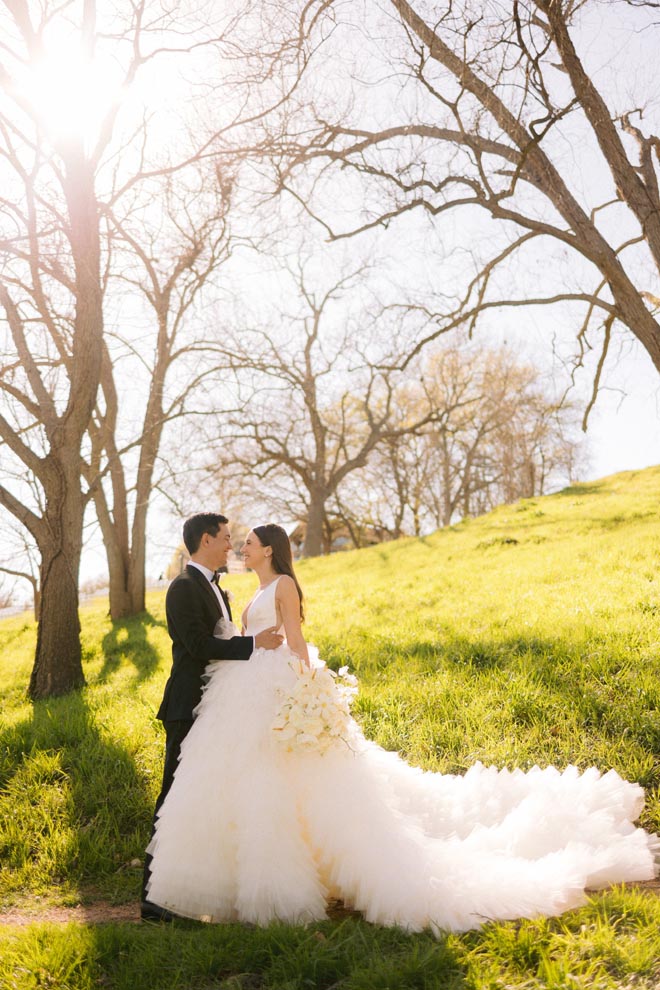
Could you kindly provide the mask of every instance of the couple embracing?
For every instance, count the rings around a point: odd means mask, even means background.
[[[206,666],[222,660],[248,661],[256,649],[274,650],[281,646],[284,638],[275,621],[252,635],[241,635],[234,625],[228,595],[220,586],[218,575],[225,568],[232,545],[228,518],[218,513],[198,513],[185,521],[182,539],[191,558],[186,569],[173,580],[168,589],[166,600],[167,626],[172,642],[172,667],[157,716],[165,728],[165,755],[161,791],[156,801],[155,820],[172,784],[179,761],[182,743],[191,729],[195,712],[201,700]],[[280,589],[276,609],[281,620],[288,619],[290,641],[300,640],[301,655],[307,658],[306,647],[300,631],[300,619],[291,622],[289,614],[292,608],[300,615],[302,595],[294,576],[289,542],[284,529],[272,526],[261,527],[263,544],[254,533],[248,534],[244,549],[246,559],[252,554],[251,567],[272,563],[273,547],[264,550],[268,531],[280,553],[275,562],[277,573],[288,576]],[[170,912],[148,900],[147,889],[150,880],[152,857],[148,851],[143,880],[141,915],[144,920],[164,920]]]
[[[303,601],[286,532],[274,523],[253,527],[241,551],[260,584],[242,616],[242,631],[234,626],[228,599],[215,581],[215,571],[225,565],[231,542],[228,520],[221,514],[201,513],[185,521],[184,538],[191,562],[169,587],[165,606],[174,659],[159,713],[166,732],[165,765],[145,867],[142,918],[168,920],[177,916],[212,922],[241,921],[262,924],[277,920],[298,924],[325,918],[328,899],[340,899],[372,922],[411,930],[464,931],[494,920],[557,914],[585,902],[585,889],[655,876],[659,839],[632,825],[643,806],[643,790],[611,770],[603,775],[594,768],[581,773],[574,767],[507,771],[475,764],[463,776],[424,772],[366,739],[353,718],[339,745],[282,747],[274,730],[284,701],[300,694],[300,675],[309,669],[321,679],[325,666],[302,636]],[[312,699],[321,724],[334,700],[327,694]]]

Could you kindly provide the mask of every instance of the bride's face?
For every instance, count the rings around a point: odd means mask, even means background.
[[[250,531],[247,536],[243,545],[240,550],[246,566],[254,570],[265,564],[272,556],[272,548],[263,546],[254,532]]]

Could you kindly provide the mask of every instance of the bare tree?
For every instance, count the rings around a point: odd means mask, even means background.
[[[267,480],[269,505],[276,498],[305,517],[306,528],[303,555],[316,556],[324,549],[324,527],[328,522],[328,503],[348,476],[364,467],[374,448],[388,438],[414,432],[449,414],[449,409],[424,408],[405,418],[394,416],[399,394],[406,378],[386,363],[395,364],[405,347],[383,312],[371,317],[363,311],[352,314],[341,305],[344,296],[364,278],[364,269],[339,279],[326,289],[316,290],[301,266],[294,276],[303,308],[286,316],[283,327],[245,328],[216,348],[236,374],[236,387],[245,398],[237,414],[227,416],[215,446],[225,449],[223,472],[235,471],[249,476],[260,491]]]
[[[348,527],[351,518],[354,531],[384,532],[393,539],[407,532],[417,535],[432,528],[447,526],[462,517],[480,514],[497,505],[545,493],[550,485],[573,479],[578,460],[576,435],[578,428],[576,411],[566,402],[559,402],[543,383],[536,367],[519,362],[512,353],[454,346],[426,356],[423,388],[411,382],[398,401],[399,415],[410,416],[410,405],[418,409],[449,409],[448,414],[417,433],[396,435],[378,446],[368,464],[339,494],[336,510]]]
[[[137,353],[131,337],[125,338],[120,327],[104,342],[100,397],[90,423],[91,457],[84,467],[106,548],[109,573],[110,615],[117,618],[142,611],[145,606],[145,580],[147,517],[154,487],[158,482],[157,461],[166,424],[190,411],[190,397],[213,371],[213,363],[204,348],[208,330],[195,315],[195,305],[210,278],[231,253],[226,221],[232,182],[229,168],[224,166],[222,187],[217,183],[214,169],[204,169],[201,162],[193,159],[174,184],[170,175],[163,181],[146,183],[140,210],[132,199],[130,211],[120,216],[115,205],[105,207],[114,262],[108,278],[136,309],[141,296],[147,325]],[[144,397],[134,392],[130,418],[136,420],[141,411],[141,422],[133,437],[125,439],[127,417],[121,415],[122,380],[130,376],[144,385]],[[149,200],[163,204],[155,218]]]
[[[40,610],[40,562],[38,548],[33,538],[25,526],[3,507],[0,511],[2,522],[0,529],[2,536],[0,548],[0,571],[8,574],[16,580],[29,586],[31,593],[34,618],[38,622]],[[13,476],[5,474],[5,484],[23,492],[29,491],[38,505],[39,493],[35,478],[31,484],[24,482],[20,484],[20,476]]]
[[[660,270],[660,199],[658,177],[660,142],[652,93],[640,91],[635,67],[621,62],[605,96],[597,87],[590,47],[594,22],[606,12],[639,35],[657,30],[648,6],[619,0],[604,6],[590,0],[511,0],[498,4],[461,0],[440,6],[430,1],[384,0],[376,4],[350,4],[350,22],[344,5],[319,3],[304,7],[303,17],[317,16],[319,37],[325,17],[332,19],[335,35],[326,30],[323,82],[331,62],[334,36],[346,46],[353,36],[368,50],[361,63],[377,60],[364,84],[347,78],[335,79],[335,91],[344,83],[354,98],[337,114],[310,73],[308,90],[318,106],[314,123],[307,114],[290,137],[277,164],[280,188],[289,190],[303,207],[321,221],[332,240],[393,226],[419,212],[457,241],[455,216],[466,219],[475,269],[462,290],[429,311],[426,331],[420,334],[416,350],[455,326],[473,326],[491,312],[505,307],[566,305],[572,312],[579,344],[578,362],[594,346],[589,332],[598,336],[600,358],[595,369],[595,395],[615,327],[620,326],[636,336],[660,371],[660,343],[658,274]],[[364,189],[361,209],[353,211],[353,224],[343,226],[329,203],[352,171]],[[478,212],[498,223],[475,230]]]
[[[7,0],[0,8],[2,63],[0,70],[0,250],[1,366],[0,454],[4,467],[0,504],[29,531],[40,552],[40,607],[36,655],[28,692],[36,699],[84,685],[78,620],[78,581],[85,507],[93,495],[104,526],[113,566],[133,603],[140,602],[144,575],[144,516],[153,464],[164,420],[181,408],[185,387],[174,397],[164,396],[164,378],[175,356],[175,329],[211,262],[222,249],[202,221],[195,231],[201,238],[210,233],[210,243],[198,244],[181,218],[181,254],[160,269],[150,251],[155,241],[136,239],[127,218],[131,205],[197,161],[213,169],[221,134],[265,111],[257,88],[271,66],[287,62],[286,44],[273,47],[238,65],[233,29],[249,32],[260,24],[259,6],[247,0],[240,11],[197,10],[195,4],[174,10],[146,0],[125,6],[45,2],[35,9]],[[130,389],[119,395],[110,369],[116,355],[103,328],[116,323],[117,312],[109,297],[117,257],[125,262],[129,247],[133,253],[128,278],[142,265],[139,290],[153,310],[158,339],[142,430],[126,439],[113,432],[115,414]],[[139,74],[148,78],[155,61],[193,58],[199,79],[216,103],[214,124],[198,112],[194,122],[167,109],[169,131],[175,128],[173,144],[164,147],[162,122],[122,100]],[[118,458],[137,443],[141,446],[135,491],[127,490]],[[116,78],[113,96],[106,103],[91,85],[97,67],[110,63]],[[241,98],[220,100],[216,83],[222,66],[227,98],[233,83],[245,84]],[[135,504],[132,545],[127,542],[126,496]],[[48,67],[54,48],[63,45],[68,57]],[[129,339],[134,352],[139,354],[138,327]],[[112,508],[104,501],[113,488]],[[148,230],[158,226],[154,215]]]
[[[514,399],[502,404],[508,413],[490,438],[487,453],[488,463],[475,464],[471,497],[468,502],[469,515],[485,511],[495,505],[544,494],[559,482],[576,480],[583,461],[583,452],[576,438],[578,421],[577,407],[567,401],[559,402],[536,381],[531,368],[522,366],[514,377]],[[485,484],[478,483],[479,473],[485,479]]]
[[[5,66],[1,78],[4,105],[0,117],[3,193],[0,205],[3,221],[3,280],[0,284],[0,301],[5,317],[5,358],[1,381],[6,411],[0,418],[0,437],[6,450],[38,481],[42,494],[41,506],[32,508],[22,501],[20,493],[0,485],[0,501],[32,534],[41,555],[41,605],[35,661],[30,683],[30,695],[36,698],[65,691],[84,683],[80,652],[77,584],[85,500],[80,483],[80,449],[99,386],[103,325],[101,275],[100,220],[95,184],[96,165],[110,138],[115,111],[110,110],[93,153],[85,151],[82,133],[70,134],[51,145],[45,124],[23,93],[18,79],[21,61],[29,65],[40,57],[45,19],[33,25],[26,8],[8,4],[3,15],[3,30],[9,28],[10,45],[4,44]],[[90,61],[94,53],[94,8],[87,4],[79,27],[82,51]]]
[[[4,581],[0,580],[0,609],[4,609],[10,607],[14,604],[14,588],[7,588]],[[13,572],[7,569],[4,573],[12,574]]]

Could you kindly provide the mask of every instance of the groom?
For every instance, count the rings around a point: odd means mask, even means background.
[[[202,676],[208,663],[218,660],[249,660],[254,648],[275,649],[282,644],[283,638],[274,627],[264,630],[253,637],[237,636],[227,639],[217,638],[213,633],[222,623],[231,621],[231,613],[227,597],[217,583],[216,571],[226,565],[228,552],[232,549],[228,520],[224,515],[213,513],[199,513],[186,520],[183,529],[183,540],[190,556],[187,568],[171,582],[166,595],[166,611],[169,634],[172,640],[173,663],[157,716],[163,723],[166,737],[164,770],[161,791],[156,802],[154,820],[170,788],[178,762],[182,742],[193,724],[193,711],[200,701],[202,694]],[[141,916],[143,920],[171,920],[171,913],[147,900],[147,886],[150,873],[151,855],[146,853],[142,891]]]

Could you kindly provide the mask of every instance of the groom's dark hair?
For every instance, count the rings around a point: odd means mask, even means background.
[[[187,550],[190,555],[194,554],[199,548],[203,534],[208,533],[213,536],[216,536],[221,525],[228,523],[228,519],[224,515],[216,513],[197,513],[186,520],[183,527],[183,540]]]

